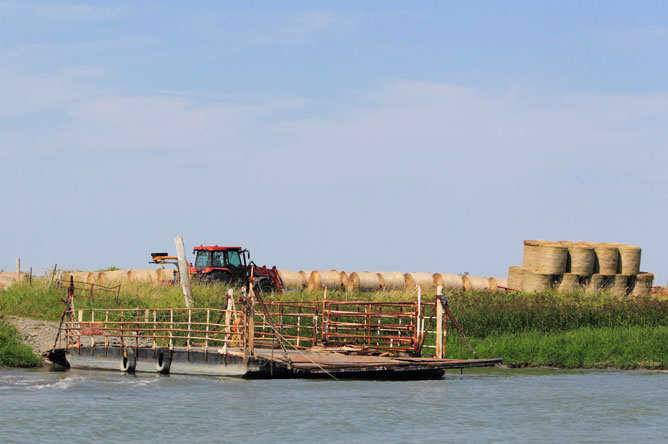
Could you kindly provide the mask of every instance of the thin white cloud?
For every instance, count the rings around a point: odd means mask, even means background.
[[[357,21],[358,16],[343,17],[329,11],[315,10],[309,10],[288,14],[258,14],[251,23],[246,22],[244,28],[239,28],[234,15],[230,14],[212,13],[208,11],[192,15],[191,24],[195,33],[215,42],[218,47],[227,51],[236,51],[247,47],[272,45],[298,44],[309,41],[322,33],[344,29]]]

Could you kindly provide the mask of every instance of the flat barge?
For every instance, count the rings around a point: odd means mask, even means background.
[[[406,380],[442,378],[445,370],[492,366],[501,363],[501,359],[445,359],[448,317],[469,347],[461,329],[447,307],[447,299],[438,292],[434,303],[405,302],[333,301],[265,302],[255,295],[240,298],[236,303],[231,291],[227,294],[225,309],[203,308],[172,308],[138,309],[117,308],[77,309],[73,306],[76,287],[71,283],[60,331],[49,357],[52,361],[71,368],[118,370],[126,372],[145,372],[198,375],[231,376],[253,379],[274,378],[316,378]],[[433,356],[426,357],[428,349],[433,349]]]

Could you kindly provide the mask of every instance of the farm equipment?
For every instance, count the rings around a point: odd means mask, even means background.
[[[176,268],[173,273],[173,281],[174,283],[178,282],[179,278],[178,279],[179,273],[178,258],[175,256],[169,256],[168,253],[164,253],[160,252],[161,253],[151,253],[152,261],[148,262],[153,264],[168,265],[172,265]]]
[[[265,266],[258,266],[250,260],[250,252],[240,247],[222,246],[200,246],[194,247],[195,265],[190,267],[190,273],[194,280],[205,282],[219,281],[232,285],[246,285],[252,277],[255,291],[263,293],[283,291],[283,286],[276,267],[269,268]]]

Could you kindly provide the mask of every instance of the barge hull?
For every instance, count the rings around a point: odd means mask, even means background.
[[[284,353],[279,350],[256,349],[254,356],[244,359],[243,349],[213,349],[176,347],[172,349],[162,348],[130,348],[94,346],[55,350],[53,356],[65,357],[66,361],[61,363],[73,368],[77,368],[196,375],[229,376],[253,379],[302,378],[321,378],[391,380],[441,379],[446,369],[455,369],[493,366],[500,363],[502,359],[485,359],[465,360],[358,355],[326,351],[296,350]]]

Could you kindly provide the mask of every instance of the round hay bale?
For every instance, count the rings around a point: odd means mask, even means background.
[[[456,274],[446,273],[437,273],[433,275],[433,279],[436,286],[441,285],[443,288],[443,290],[449,290],[462,291],[464,288],[462,277]]]
[[[170,268],[162,268],[157,270],[158,272],[158,282],[173,282],[174,280],[174,275],[176,271],[176,269]]]
[[[381,282],[377,272],[352,272],[348,278],[346,289],[347,292],[364,291],[376,291],[381,289]]]
[[[473,276],[469,275],[463,275],[462,279],[464,291],[474,291],[472,290],[481,291],[490,291],[490,283],[489,278]]]
[[[404,273],[405,283],[405,289],[410,291],[415,289],[418,284],[420,286],[422,291],[427,291],[435,288],[434,278],[431,274],[427,273]]]
[[[128,278],[130,282],[137,283],[150,283],[155,281],[157,277],[157,273],[154,272],[154,270],[142,269],[138,269],[134,270],[128,270]]]
[[[614,275],[598,274],[593,274],[590,279],[586,289],[587,293],[594,293],[598,292],[607,291],[611,289],[614,282]]]
[[[310,279],[311,271],[308,271],[300,270],[299,273],[301,277],[302,281],[302,288],[306,288],[308,285]]]
[[[630,275],[618,274],[611,277],[612,283],[610,287],[612,293],[618,296],[622,297],[627,295],[629,291],[629,281]]]
[[[346,288],[350,275],[354,272],[352,271],[341,271],[340,274],[342,284],[342,288]]]
[[[652,273],[640,273],[629,279],[630,283],[631,290],[630,295],[633,297],[643,297],[651,295],[654,276]]]
[[[552,274],[546,273],[530,270],[524,270],[523,277],[523,281],[522,290],[529,292],[541,292],[550,290],[552,287],[554,278]]]
[[[490,277],[490,287],[493,291],[497,291],[499,286],[500,287],[508,288],[508,280],[505,278],[492,277],[491,279]],[[494,283],[492,286],[492,281],[494,281]]]
[[[524,240],[523,261],[523,266],[525,269],[536,270],[538,261],[538,247],[545,241],[535,240]]]
[[[86,271],[81,271],[77,272],[72,272],[68,274],[73,278],[74,282],[87,282],[88,276],[90,272]]]
[[[560,281],[557,286],[557,291],[564,293],[576,291],[581,288],[581,276],[578,274],[567,273],[562,275]]]
[[[515,290],[521,290],[523,287],[522,282],[523,284],[523,277],[525,269],[523,267],[511,266],[508,272],[508,288]]]
[[[619,252],[617,245],[603,244],[599,244],[594,247],[595,251],[594,273],[604,275],[613,275],[617,273],[617,268]]]
[[[381,288],[386,291],[404,291],[406,288],[406,283],[404,274],[401,272],[379,272],[378,275],[381,284]]]
[[[87,282],[90,283],[98,283],[102,281],[103,277],[103,272],[92,272],[88,275]]]
[[[107,282],[124,283],[129,282],[129,274],[128,270],[115,270],[111,271],[108,271],[101,273],[102,277],[102,282]]]
[[[619,245],[618,247],[619,257],[618,255],[617,273],[625,275],[635,275],[640,272],[641,252],[641,248],[636,246],[624,245]]]
[[[590,275],[594,273],[595,253],[594,247],[590,244],[584,243],[571,243],[567,246],[568,250],[566,272],[569,273],[584,276]]]
[[[282,285],[286,289],[299,289],[299,290],[303,288],[302,283],[302,278],[299,272],[292,271],[288,270],[278,270],[278,272]]]
[[[311,274],[307,286],[308,290],[322,290],[324,285],[331,290],[338,290],[342,289],[342,285],[340,273],[338,271],[326,270],[314,270]]]
[[[568,254],[568,248],[553,242],[541,242],[537,248],[536,266],[535,270],[545,274],[564,274],[566,271],[566,266]]]

